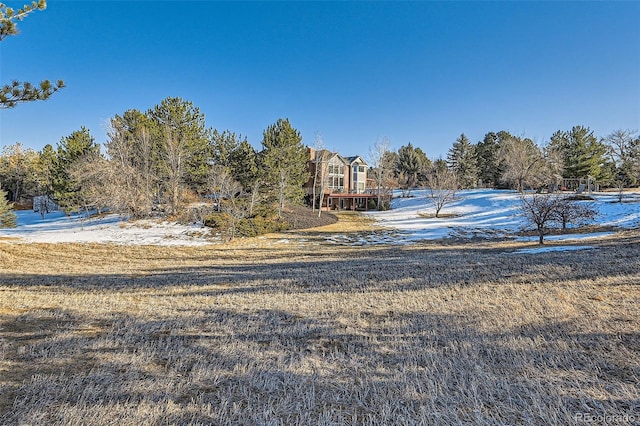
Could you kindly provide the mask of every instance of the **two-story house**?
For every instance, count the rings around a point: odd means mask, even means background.
[[[309,155],[308,166],[310,178],[305,186],[308,196],[309,204],[314,200],[316,207],[331,210],[367,210],[369,206],[369,200],[378,198],[367,189],[367,164],[360,156],[344,157],[339,154],[326,150],[317,150],[308,148]]]

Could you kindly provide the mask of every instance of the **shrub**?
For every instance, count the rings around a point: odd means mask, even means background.
[[[222,231],[226,231],[231,225],[232,221],[232,217],[227,213],[220,212],[216,212],[205,216],[204,221],[204,225],[208,227]]]
[[[266,218],[262,216],[253,216],[255,217],[239,220],[236,231],[237,235],[247,237],[252,237],[269,233],[282,231],[289,228],[289,224],[280,219],[274,218]]]
[[[17,225],[17,217],[13,209],[13,205],[7,201],[6,196],[6,192],[0,188],[0,228],[15,228]]]
[[[289,228],[289,224],[283,220],[273,216],[266,217],[257,215],[249,218],[235,219],[229,213],[223,212],[216,212],[206,216],[204,222],[205,226],[218,230],[226,238],[231,239],[236,236],[248,237],[252,237],[273,232],[279,232]]]

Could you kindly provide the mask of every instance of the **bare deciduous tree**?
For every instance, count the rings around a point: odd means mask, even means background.
[[[544,183],[547,172],[544,168],[544,158],[539,148],[530,139],[514,138],[506,140],[500,148],[498,155],[500,161],[504,168],[502,179],[520,192],[524,190],[526,186],[535,187]]]
[[[379,210],[383,209],[383,198],[391,190],[393,179],[394,165],[394,159],[390,150],[390,142],[388,138],[384,137],[376,142],[370,152],[369,157],[371,169],[369,174],[374,180],[376,184],[377,196],[377,206]]]
[[[167,189],[169,196],[170,210],[173,215],[177,212],[181,197],[182,184],[185,171],[185,167],[188,155],[188,151],[185,144],[179,136],[175,134],[169,126],[165,126],[164,130],[163,147],[163,152],[164,160],[163,165],[165,174],[167,177]]]
[[[521,195],[520,212],[527,222],[536,226],[540,244],[544,244],[544,237],[554,223],[561,223],[563,231],[568,223],[572,223],[581,224],[595,217],[596,212],[591,208],[583,204],[579,204],[574,198],[548,193],[544,194]]]
[[[568,224],[574,224],[579,226],[592,220],[596,217],[597,213],[595,209],[588,205],[588,201],[581,201],[576,199],[571,196],[561,196],[558,200],[554,214],[554,221],[560,224],[563,232],[566,230]]]
[[[110,208],[115,211],[136,217],[150,216],[154,202],[154,193],[152,187],[157,178],[152,170],[151,159],[152,145],[148,130],[143,128],[133,137],[121,128],[121,124],[114,119],[108,132],[109,140],[106,145],[109,160],[107,166],[108,170],[103,170],[104,174],[110,178],[104,183],[106,192],[111,197]]]
[[[318,216],[319,218],[321,216],[322,206],[324,200],[324,196],[328,183],[327,162],[328,164],[327,152],[324,146],[324,142],[319,134],[317,134],[315,143],[313,165],[314,163],[314,170],[312,194],[312,208],[315,212],[316,204],[316,198],[319,197]]]
[[[535,194],[529,196],[522,194],[520,208],[522,214],[527,222],[536,226],[536,230],[539,238],[539,244],[544,244],[544,237],[548,232],[549,225],[556,219],[556,212],[559,196],[551,194]]]
[[[455,200],[456,193],[459,187],[456,175],[443,164],[439,166],[437,164],[427,176],[426,183],[428,191],[427,194],[427,203],[433,206],[435,210],[435,216],[437,219],[443,207]]]

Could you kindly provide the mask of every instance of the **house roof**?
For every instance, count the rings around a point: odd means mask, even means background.
[[[350,157],[345,157],[345,158],[349,163],[351,165],[357,162],[363,165],[367,165],[366,161],[365,161],[359,156],[348,156]]]
[[[336,158],[341,162],[345,164],[350,164],[350,162],[340,155],[340,154],[329,151],[325,149],[323,149],[316,152],[320,155],[319,161],[324,162],[330,161],[331,159]],[[316,162],[316,159],[312,160]]]

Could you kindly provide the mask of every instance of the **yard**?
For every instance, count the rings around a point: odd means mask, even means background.
[[[338,245],[326,235],[334,235],[342,222],[325,228],[214,245],[172,247],[86,243],[22,243],[6,237],[0,244],[0,424],[156,425],[167,424],[569,424],[586,419],[612,419],[623,424],[638,423],[640,414],[640,266],[640,231],[630,230],[590,241],[588,250],[525,253],[536,244],[526,241],[417,242],[409,245],[384,244]],[[357,229],[339,229],[342,236],[366,234],[366,223]],[[568,248],[578,242],[549,242]]]

